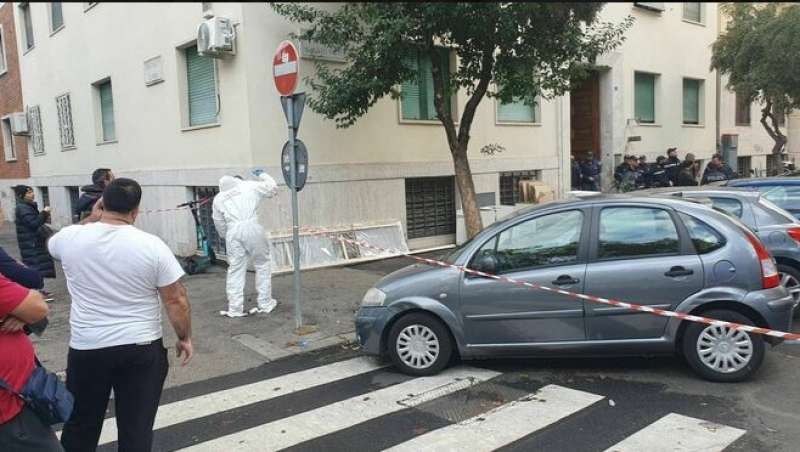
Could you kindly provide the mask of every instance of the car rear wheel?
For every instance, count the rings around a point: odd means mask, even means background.
[[[793,267],[785,265],[777,265],[781,283],[790,292],[796,304],[800,299],[800,271]],[[795,311],[795,317],[800,317],[800,308]]]
[[[760,367],[764,359],[765,349],[763,338],[757,334],[750,334],[727,327],[692,322],[687,328],[683,337],[682,347],[683,353],[692,369],[707,380],[719,382],[737,382],[745,380],[754,374]],[[704,317],[746,325],[755,325],[749,318],[737,312],[728,310],[713,310],[703,313]]]
[[[451,358],[453,344],[447,328],[437,319],[430,315],[421,313],[412,313],[402,317],[393,325],[389,333],[387,347],[390,358],[397,368],[404,373],[415,376],[434,375],[446,367]]]

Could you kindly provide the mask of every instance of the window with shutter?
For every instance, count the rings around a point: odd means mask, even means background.
[[[409,239],[452,234],[456,232],[456,224],[454,178],[450,177],[422,178],[413,178],[405,179],[407,233]]]
[[[538,104],[536,101],[530,102],[520,98],[514,98],[512,103],[503,103],[498,100],[497,107],[497,122],[524,123],[535,123],[540,121],[537,114]]]
[[[50,12],[51,18],[50,22],[51,26],[51,32],[54,32],[60,29],[64,24],[63,16],[62,3],[60,2],[52,2],[50,5]]]
[[[34,155],[44,155],[45,151],[44,147],[40,109],[38,105],[36,106],[28,107],[28,119],[30,131],[30,140]]]
[[[4,28],[0,27],[0,74],[5,73],[7,69],[6,57],[5,42],[3,29]]]
[[[16,160],[16,153],[14,140],[14,136],[12,135],[11,122],[10,117],[3,117],[0,121],[2,128],[2,136],[4,153],[6,161],[12,161]]]
[[[102,141],[107,142],[116,140],[115,123],[114,119],[113,98],[113,94],[111,81],[106,81],[99,85],[98,86],[100,102],[101,123],[102,133]]]
[[[196,45],[185,49],[187,74],[189,125],[196,126],[210,124],[217,122],[217,97],[215,67],[213,59],[207,56],[198,55]]]
[[[73,124],[72,120],[70,95],[68,93],[57,97],[56,99],[59,125],[60,137],[62,149],[68,149],[75,146],[75,142],[73,130]]]
[[[750,106],[751,107],[749,98],[745,96],[735,93],[735,124],[738,126],[751,126]]]
[[[21,15],[23,24],[24,40],[24,47],[26,51],[34,47],[34,39],[32,23],[30,10],[30,6],[27,2],[19,4],[20,15]]]
[[[401,118],[407,120],[438,120],[434,102],[434,86],[431,61],[429,55],[419,52],[413,52],[404,58],[405,63],[416,71],[417,76],[416,80],[404,82],[401,89]],[[450,74],[450,67],[449,52],[445,49],[440,49],[439,56],[442,62],[442,67],[445,74]],[[451,99],[444,103],[445,110],[449,115],[451,111]],[[445,91],[448,91],[449,78],[445,78]]]
[[[656,75],[652,74],[642,73],[636,72],[634,84],[635,86],[634,98],[635,106],[635,117],[638,122],[643,123],[655,123],[655,85]]]
[[[683,5],[683,18],[686,20],[699,23],[703,23],[703,16],[702,3],[696,2],[684,2]]]
[[[690,79],[683,79],[683,124],[700,124],[700,91],[701,81]]]

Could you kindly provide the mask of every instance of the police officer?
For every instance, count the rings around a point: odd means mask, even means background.
[[[645,186],[649,188],[670,187],[671,183],[668,177],[666,169],[664,167],[667,158],[663,156],[659,156],[656,160],[656,164],[650,168],[650,170],[644,175]]]
[[[589,151],[586,155],[586,160],[581,164],[582,184],[583,190],[590,191],[600,191],[601,184],[600,186],[601,163],[594,156],[593,152]]]
[[[664,169],[666,170],[667,176],[673,186],[676,186],[677,184],[678,173],[680,172],[681,160],[677,156],[677,148],[673,147],[667,149],[667,158],[664,164]]]

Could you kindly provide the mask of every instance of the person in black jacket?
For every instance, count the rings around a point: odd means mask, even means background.
[[[105,188],[110,182],[114,180],[114,176],[111,170],[107,168],[97,168],[92,175],[92,185],[87,185],[80,188],[83,192],[76,204],[73,211],[73,223],[78,223],[90,214],[95,203],[100,199]]]
[[[673,147],[667,149],[667,158],[663,166],[666,171],[668,179],[670,180],[673,186],[677,186],[677,181],[680,170],[681,160],[677,156],[677,148]]]
[[[54,262],[46,247],[47,229],[46,223],[50,215],[50,208],[46,207],[40,212],[37,205],[34,201],[34,193],[31,187],[23,185],[13,187],[17,202],[15,214],[17,237],[23,264],[36,270],[45,278],[55,278]]]
[[[694,155],[689,153],[684,161],[681,163],[675,186],[698,186],[699,184],[697,180],[698,171]]]

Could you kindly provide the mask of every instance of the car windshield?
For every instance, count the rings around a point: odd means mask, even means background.
[[[449,264],[454,264],[458,259],[475,239],[477,235],[472,238],[441,255],[438,259]]]

